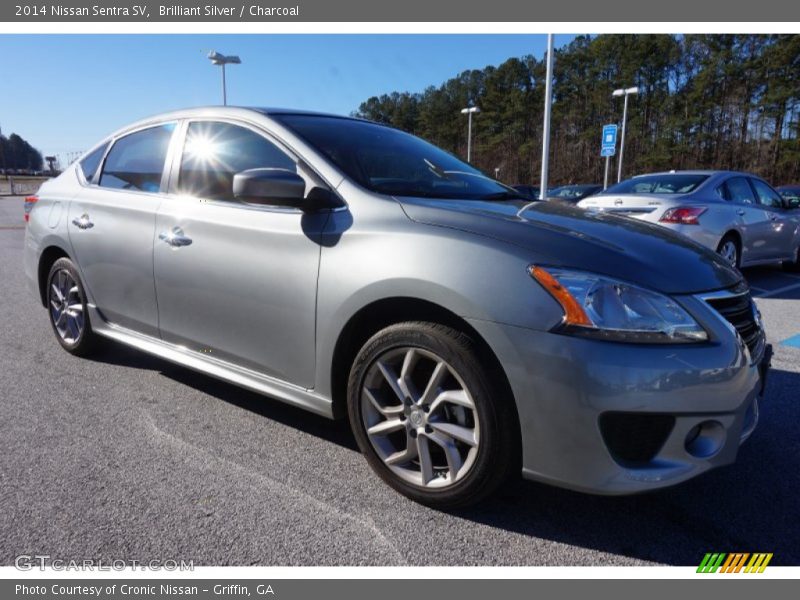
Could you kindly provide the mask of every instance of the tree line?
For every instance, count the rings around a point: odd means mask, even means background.
[[[11,170],[36,171],[40,171],[43,167],[43,159],[42,154],[16,133],[12,133],[8,138],[0,134],[0,171],[7,172]]]
[[[800,181],[800,35],[602,35],[578,37],[554,53],[550,170],[550,184],[603,182],[604,161],[599,154],[602,125],[622,121],[622,98],[611,98],[614,89],[638,86],[640,94],[629,99],[623,176],[668,169],[728,169],[754,172],[777,185]],[[541,144],[546,62],[531,56],[509,59],[500,65],[466,71],[436,87],[432,86],[419,93],[399,91],[365,100],[353,114],[411,132],[465,158],[468,125],[460,110],[472,104],[482,111],[473,117],[472,164],[491,175],[499,168],[499,178],[508,183],[537,183],[541,166]]]

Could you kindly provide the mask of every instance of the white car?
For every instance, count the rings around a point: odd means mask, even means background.
[[[768,184],[759,177],[746,173],[730,171],[672,171],[637,176],[612,186],[599,194],[585,199],[578,203],[579,207],[621,214],[660,225],[681,233],[707,247],[715,250],[736,267],[773,263],[783,263],[793,269],[800,267],[800,210],[788,202]]]

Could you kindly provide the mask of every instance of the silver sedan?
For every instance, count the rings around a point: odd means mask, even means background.
[[[629,216],[654,223],[678,232],[719,253],[734,266],[741,267],[782,262],[792,269],[800,268],[800,211],[795,204],[791,204],[762,179],[752,174],[729,171],[672,171],[634,177],[611,187],[600,194],[581,201],[578,206]]]
[[[218,107],[174,112],[135,123],[109,136],[27,201],[24,264],[32,289],[47,312],[57,342],[74,356],[104,351],[101,342],[110,339],[330,418],[346,417],[369,464],[389,485],[415,500],[445,509],[477,502],[513,474],[593,493],[626,494],[672,485],[735,460],[740,445],[756,427],[770,355],[758,312],[741,274],[713,252],[665,229],[616,215],[593,215],[570,204],[531,201],[425,141],[394,129],[362,120],[296,111]]]

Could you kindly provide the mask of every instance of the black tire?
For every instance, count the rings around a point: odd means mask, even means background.
[[[373,335],[362,347],[352,366],[348,382],[348,413],[351,426],[360,449],[375,472],[394,489],[413,500],[438,509],[453,509],[475,504],[491,494],[514,474],[519,475],[520,442],[518,421],[512,398],[503,390],[507,387],[491,380],[479,359],[474,341],[465,334],[446,326],[425,322],[406,322],[389,326]],[[464,384],[474,403],[474,412],[480,424],[480,436],[473,462],[463,477],[440,489],[432,489],[406,481],[385,464],[374,448],[366,431],[362,406],[362,388],[370,368],[376,360],[392,350],[401,348],[420,349],[433,354],[445,361]]]
[[[53,262],[46,281],[46,296],[49,321],[59,344],[68,352],[77,356],[87,356],[97,349],[99,342],[99,337],[93,332],[88,315],[86,296],[84,288],[77,270],[71,260],[67,258],[61,258]],[[54,285],[62,272],[68,274],[77,289],[77,298],[73,299],[80,303],[82,316],[80,334],[65,338],[60,332],[56,320],[56,313],[53,302],[59,303],[59,299],[54,289]]]
[[[727,243],[731,243],[735,246],[736,256],[732,264],[737,269],[741,268],[741,257],[742,250],[739,238],[736,235],[728,233],[722,238],[716,250],[718,254],[724,256],[723,250]]]

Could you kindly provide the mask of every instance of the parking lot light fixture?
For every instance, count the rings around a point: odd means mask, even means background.
[[[630,87],[625,89],[617,89],[612,92],[612,97],[617,97],[624,96],[624,102],[620,148],[618,163],[618,176],[617,183],[621,182],[622,175],[622,171],[626,128],[628,97],[630,95],[639,93],[639,87]]]
[[[467,162],[471,164],[471,148],[472,126],[472,115],[475,113],[479,113],[480,109],[476,106],[471,106],[461,110],[460,113],[468,115],[468,139],[467,158]]]
[[[208,55],[208,59],[211,60],[212,64],[216,66],[221,66],[222,72],[222,81],[223,105],[227,106],[226,78],[226,72],[225,68],[227,64],[241,64],[241,59],[237,56],[232,55],[228,56],[222,54],[216,51],[211,51]]]

